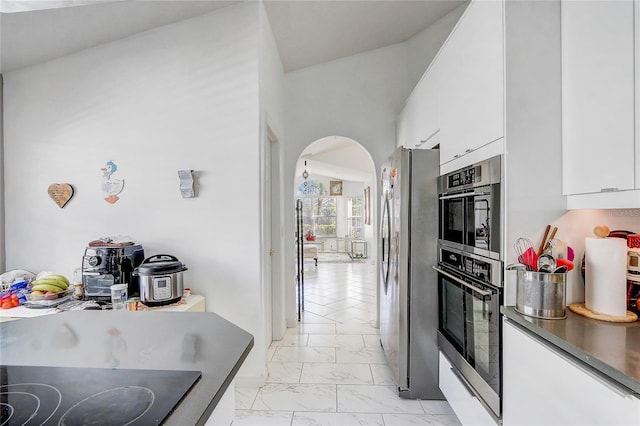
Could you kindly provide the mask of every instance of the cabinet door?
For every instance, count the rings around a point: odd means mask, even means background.
[[[640,425],[640,400],[632,395],[579,366],[576,361],[560,354],[505,320],[503,330],[503,425]]]
[[[438,55],[438,106],[440,135],[441,163],[444,163],[498,139],[503,136],[504,109],[503,48],[503,6],[501,1],[477,1],[471,3],[455,29]]]
[[[414,148],[418,143],[420,137],[419,132],[419,110],[418,99],[414,90],[414,92],[408,100],[405,107],[406,131],[406,148]]]
[[[453,368],[445,355],[439,351],[439,387],[458,418],[462,424],[466,424],[480,426],[497,426],[497,424],[475,395],[470,392],[467,387],[455,374]]]
[[[437,75],[434,68],[437,67],[437,63],[433,63],[421,80],[416,88],[415,95],[417,99],[418,140],[416,147],[430,149],[439,143],[438,136],[439,129],[438,116],[438,108]]]
[[[632,0],[604,1],[570,1],[561,2],[562,78],[563,192],[568,195],[615,190],[631,189],[635,186],[634,127],[634,13]]]
[[[396,144],[397,147],[407,147],[407,125],[408,127],[407,120],[407,107],[405,107],[400,113],[397,119],[397,123],[396,136],[397,139]]]

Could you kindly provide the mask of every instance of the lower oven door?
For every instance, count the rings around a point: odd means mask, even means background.
[[[501,324],[499,310],[502,296],[499,288],[465,279],[454,272],[437,267],[439,288],[439,332],[438,341],[441,349],[448,357],[481,400],[493,411],[496,416],[500,416],[501,408],[500,400],[501,390]]]

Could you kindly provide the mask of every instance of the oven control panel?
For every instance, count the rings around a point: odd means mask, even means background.
[[[481,170],[482,172],[481,166],[475,166],[452,173],[447,176],[447,189],[453,189],[457,188],[461,186],[470,186],[477,182],[481,181]]]
[[[486,284],[501,287],[501,262],[496,260],[472,254],[446,248],[440,248],[439,253],[439,260],[441,265],[459,272],[476,280]]]

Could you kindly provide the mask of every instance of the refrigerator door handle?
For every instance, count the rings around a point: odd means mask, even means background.
[[[492,296],[493,292],[481,289],[466,282],[445,271],[433,265],[433,269],[451,279],[457,283],[466,287],[478,293],[483,296]]]

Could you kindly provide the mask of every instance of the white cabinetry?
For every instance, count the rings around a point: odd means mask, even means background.
[[[589,371],[568,355],[563,354],[529,335],[505,319],[503,330],[503,422],[504,426],[515,425],[636,425],[640,424],[640,400],[616,384]]]
[[[429,149],[438,144],[438,135],[439,129],[438,125],[437,96],[437,82],[434,69],[436,65],[434,62],[424,75],[412,93],[398,119],[398,137],[397,135],[398,146],[403,146],[409,148],[427,148]]]
[[[561,6],[562,71],[563,193],[569,195],[604,193],[603,197],[568,198],[568,208],[591,207],[634,207],[633,203],[625,205],[616,205],[615,198],[627,196],[640,201],[640,194],[611,195],[605,193],[638,189],[637,176],[638,151],[635,132],[635,91],[634,74],[637,70],[634,65],[634,0],[602,1],[563,1]]]
[[[437,56],[438,96],[438,117],[440,132],[440,160],[441,164],[455,159],[504,136],[504,123],[503,8],[503,3],[499,1],[473,1]]]
[[[449,403],[460,421],[464,425],[480,425],[495,426],[498,424],[489,413],[487,409],[481,404],[477,397],[470,392],[467,387],[455,374],[450,363],[444,354],[440,351],[439,358],[439,387]]]

